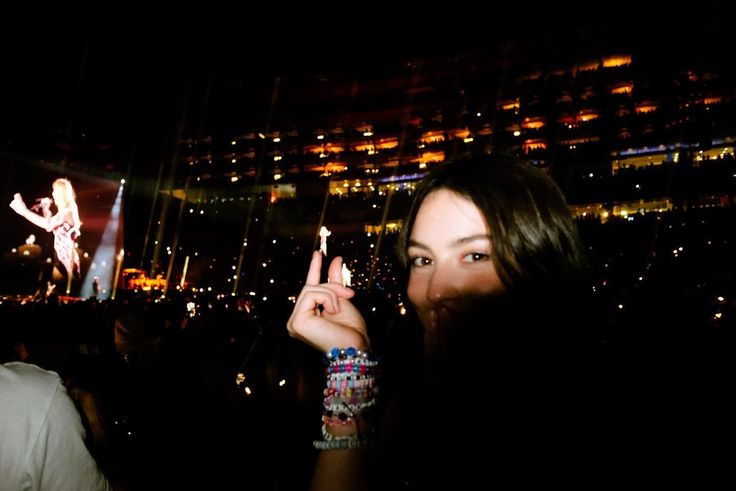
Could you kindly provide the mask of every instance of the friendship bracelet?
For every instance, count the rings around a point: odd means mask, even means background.
[[[322,450],[351,449],[368,449],[373,447],[376,441],[372,440],[362,440],[355,438],[350,439],[334,440],[317,440],[313,441],[314,448]]]
[[[329,404],[340,404],[348,406],[355,406],[355,405],[371,401],[377,399],[374,397],[375,391],[367,390],[363,391],[357,390],[351,392],[339,393],[334,393],[330,394],[328,389],[328,393],[322,402],[325,406]]]
[[[351,347],[342,349],[334,347],[324,355],[329,363],[334,359],[343,359],[341,360],[348,359],[362,358],[366,359],[370,356],[368,352]]]
[[[323,392],[322,440],[315,440],[312,445],[319,450],[371,448],[374,444],[374,440],[361,438],[360,433],[348,435],[334,435],[328,431],[328,427],[333,427],[356,424],[358,432],[365,413],[376,405],[378,389],[376,380],[379,368],[379,362],[371,358],[370,352],[350,347],[350,348],[334,348],[324,355],[326,363],[326,387]]]
[[[347,373],[348,374],[360,374],[364,375],[368,374],[372,374],[373,369],[377,366],[377,362],[371,361],[372,362],[358,363],[349,363],[343,364],[336,362],[331,362],[326,369],[326,375],[331,376]]]
[[[338,393],[343,393],[365,391],[375,388],[375,379],[371,378],[370,379],[350,380],[328,380],[325,388],[324,395],[330,395]]]
[[[354,415],[360,414],[362,412],[366,409],[372,407],[376,404],[375,400],[371,400],[353,404],[346,404],[342,402],[334,403],[325,403],[323,406],[325,411],[329,411],[338,412],[347,410]]]
[[[365,374],[343,373],[334,373],[328,375],[327,379],[328,381],[351,380],[357,381],[358,380],[371,380],[376,378],[373,374]]]

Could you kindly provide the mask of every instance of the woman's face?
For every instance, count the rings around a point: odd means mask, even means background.
[[[450,326],[475,306],[478,301],[505,290],[491,258],[492,243],[488,226],[480,210],[468,199],[448,189],[438,189],[427,195],[420,206],[410,235],[407,252],[410,259],[410,272],[408,286],[408,297],[417,312],[426,332],[438,331],[438,327]]]

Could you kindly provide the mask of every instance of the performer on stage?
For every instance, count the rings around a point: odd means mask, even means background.
[[[71,287],[71,281],[73,277],[78,277],[80,273],[80,259],[75,247],[75,242],[81,234],[80,230],[81,224],[75,194],[71,182],[63,177],[53,181],[52,199],[47,197],[41,198],[29,209],[19,193],[15,194],[10,206],[16,212],[34,224],[54,234],[54,249],[56,253],[57,263],[54,268],[54,277],[59,278],[63,276],[67,279],[66,289],[68,294]],[[52,215],[51,208],[52,203],[56,206],[56,213]],[[63,272],[59,269],[58,264],[64,268]]]

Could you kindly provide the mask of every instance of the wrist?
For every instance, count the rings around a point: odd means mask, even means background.
[[[353,437],[360,437],[364,435],[369,435],[373,433],[373,425],[367,418],[351,419],[347,421],[338,423],[334,423],[334,419],[323,417],[323,437],[326,439]]]
[[[314,442],[315,448],[321,449],[366,448],[372,445],[374,430],[372,423],[372,414],[377,401],[378,387],[376,381],[379,369],[378,362],[372,358],[368,351],[351,348],[334,348],[325,353],[326,369],[326,387],[324,391],[322,426],[323,440]]]

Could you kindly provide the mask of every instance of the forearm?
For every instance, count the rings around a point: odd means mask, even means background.
[[[342,449],[338,450],[322,450],[318,456],[310,488],[313,491],[337,491],[341,490],[360,491],[370,489],[369,455],[369,451],[361,449]]]
[[[51,229],[51,224],[49,218],[44,217],[34,212],[27,208],[23,209],[17,211],[23,217],[32,223],[48,231],[52,230]]]
[[[374,444],[373,413],[375,407],[377,390],[376,379],[379,365],[366,352],[349,348],[344,350],[334,349],[327,356],[328,362],[325,396],[323,403],[322,431],[323,439],[314,442],[315,447],[322,450],[317,460],[312,483],[312,490],[370,489],[369,478],[372,474],[369,470],[370,449]]]

